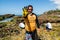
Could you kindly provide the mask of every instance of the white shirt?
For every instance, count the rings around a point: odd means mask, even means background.
[[[46,26],[47,27],[51,29],[52,29],[52,27],[51,23],[47,23]]]
[[[19,25],[19,27],[24,28],[25,26],[23,22],[22,21]]]

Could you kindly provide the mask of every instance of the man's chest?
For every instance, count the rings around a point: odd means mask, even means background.
[[[29,14],[28,16],[28,20],[31,21],[35,21],[36,19],[36,15],[33,15]]]

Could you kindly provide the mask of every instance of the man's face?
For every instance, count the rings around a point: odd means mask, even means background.
[[[31,13],[32,13],[32,9],[34,9],[32,7],[28,7],[28,12]]]

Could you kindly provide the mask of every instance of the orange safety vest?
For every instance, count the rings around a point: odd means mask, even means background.
[[[28,14],[27,19],[25,19],[25,30],[30,32],[30,31],[34,31],[36,29],[36,15],[33,14],[32,16],[31,14]],[[28,21],[30,21],[28,22]],[[29,23],[29,24],[28,23]],[[28,26],[29,25],[29,26]]]

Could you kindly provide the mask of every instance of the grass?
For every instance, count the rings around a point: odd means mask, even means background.
[[[5,27],[1,28],[0,29],[1,30],[3,31],[1,32],[0,33],[0,34],[3,33],[5,36],[2,37],[0,36],[0,40],[24,40],[25,38],[25,29],[21,29],[16,22],[12,21],[13,22],[6,22],[5,25],[6,23]],[[42,25],[39,32],[38,30],[37,33],[40,39],[43,40],[60,40],[60,23],[52,23],[53,30],[52,28],[52,30],[48,32],[45,28],[45,24]],[[1,24],[3,24],[2,22]],[[4,31],[5,29],[6,31]],[[9,30],[7,30],[7,29],[8,29]],[[6,35],[6,33],[7,33],[7,34]]]
[[[39,33],[38,31],[38,37],[39,35],[40,39],[45,40],[60,40],[60,27],[54,27],[53,30],[49,31],[49,32],[42,27],[41,28]],[[21,29],[21,33],[17,35],[14,33],[12,34],[14,35],[3,37],[2,40],[24,40],[25,38],[25,30],[23,29]]]
[[[53,24],[53,29],[50,31],[49,32],[43,28],[41,28],[41,31],[39,33],[41,39],[44,40],[60,40],[60,26],[54,26]]]

